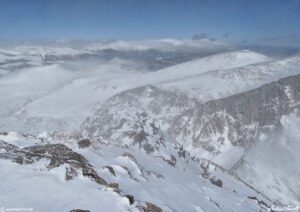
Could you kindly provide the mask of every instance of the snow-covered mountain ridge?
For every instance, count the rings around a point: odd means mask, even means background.
[[[86,117],[90,111],[90,107],[94,104],[99,104],[114,95],[128,89],[150,84],[154,85],[159,84],[167,85],[180,79],[184,80],[183,73],[183,69],[181,74],[175,66],[177,75],[171,69],[167,75],[159,72],[146,72],[128,71],[127,66],[129,62],[115,59],[107,63],[100,65],[92,63],[89,67],[78,64],[79,68],[75,69],[77,64],[60,64],[25,69],[21,71],[11,73],[1,79],[3,102],[13,102],[8,105],[3,104],[4,108],[1,110],[6,114],[15,114],[9,116],[9,120],[5,120],[5,125],[9,126],[11,122],[13,125],[20,124],[22,125],[18,127],[14,126],[13,130],[17,128],[29,130],[37,124],[40,126],[36,130],[42,129],[40,125],[44,125],[46,130],[54,130],[49,128],[49,122],[61,129],[69,130],[79,125]],[[193,61],[191,63],[202,64],[198,72],[201,73],[217,69],[211,65],[207,68],[204,67],[212,62],[204,62],[213,58],[219,59],[223,57],[224,68],[241,66],[241,62],[235,58],[250,56],[258,59],[260,63],[263,57],[259,55],[254,57],[255,54],[247,51],[239,51],[235,52],[222,53],[214,57],[204,58]],[[187,91],[183,85],[175,88],[192,95],[195,88],[191,87],[187,87]],[[197,98],[203,99],[204,92],[200,90],[207,89],[199,84],[197,87]],[[23,94],[17,100],[14,94],[18,92]],[[192,76],[188,71],[185,76]],[[16,121],[20,117],[23,121]],[[249,62],[243,61],[246,66]],[[9,92],[12,95],[4,95]],[[209,82],[205,77],[203,80]],[[47,119],[45,123],[40,123]],[[76,92],[76,98],[73,97]],[[25,121],[28,123],[21,124]],[[163,73],[167,73],[164,69]],[[19,78],[19,81],[14,80]],[[211,90],[217,93],[218,91]]]
[[[97,211],[101,208],[118,211],[268,211],[278,205],[299,205],[299,184],[297,180],[300,172],[293,164],[297,165],[299,120],[300,80],[300,56],[277,60],[248,50],[229,51],[197,59],[187,56],[192,60],[178,64],[162,59],[168,67],[152,72],[131,57],[138,53],[132,53],[132,49],[122,53],[123,57],[114,57],[115,51],[106,60],[82,56],[91,52],[99,54],[100,46],[93,49],[75,49],[78,53],[66,51],[62,55],[55,52],[63,49],[34,48],[35,54],[28,54],[27,62],[35,60],[42,51],[48,52],[40,62],[26,66],[14,66],[9,58],[18,56],[20,61],[24,59],[23,47],[2,51],[4,72],[0,78],[0,133],[0,168],[7,177],[16,171],[15,178],[3,177],[0,186],[7,195],[0,198],[8,207],[18,200],[24,206],[34,205],[37,210],[45,209],[68,211],[75,207]],[[35,198],[21,200],[21,195],[37,182],[37,186],[30,195]],[[141,48],[139,54],[146,62],[144,51],[155,56],[156,51]],[[116,43],[119,51],[129,48],[128,43]],[[19,190],[20,194],[13,200],[11,190]],[[50,207],[44,199],[59,203]],[[273,158],[273,154],[280,154],[282,149],[281,159]],[[38,197],[33,194],[44,191],[44,195]],[[49,189],[45,184],[52,185],[54,189]],[[89,201],[84,197],[93,194]],[[170,56],[169,48],[165,56]],[[62,192],[55,197],[57,191]],[[14,185],[13,181],[21,182]],[[288,166],[281,161],[287,161]]]

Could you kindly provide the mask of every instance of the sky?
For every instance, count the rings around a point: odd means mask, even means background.
[[[300,0],[0,0],[0,38],[16,40],[28,39],[61,38],[99,39],[104,38],[127,39],[162,38],[170,37],[179,38],[190,38],[196,34],[202,34],[202,36],[222,40],[235,41],[244,43],[251,42],[288,45],[292,46],[300,43]]]

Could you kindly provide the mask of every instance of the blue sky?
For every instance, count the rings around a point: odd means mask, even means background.
[[[0,0],[0,38],[11,39],[69,38],[97,39],[102,38],[130,39],[159,38],[171,37],[180,38],[189,38],[196,34],[205,33],[209,36],[218,39],[247,42],[250,40],[260,42],[285,42],[291,45],[300,41],[300,0],[183,0],[91,0]]]

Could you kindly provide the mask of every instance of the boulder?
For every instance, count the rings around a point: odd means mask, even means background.
[[[146,201],[146,206],[138,206],[136,207],[140,210],[138,211],[145,212],[162,212],[162,209],[159,207],[151,203],[147,202]]]
[[[83,139],[79,141],[78,144],[79,148],[85,148],[90,146],[91,145],[91,141],[88,139]]]

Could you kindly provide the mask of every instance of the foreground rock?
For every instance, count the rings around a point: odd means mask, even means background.
[[[162,209],[159,207],[151,203],[146,202],[145,205],[146,206],[138,206],[136,207],[140,210],[138,211],[145,212],[162,212]]]
[[[90,165],[85,157],[80,154],[73,151],[66,146],[62,144],[54,144],[36,145],[23,148],[20,148],[12,144],[7,143],[3,141],[0,141],[0,149],[5,150],[0,153],[0,158],[9,159],[14,162],[21,164],[31,164],[41,160],[41,159],[45,159],[49,160],[49,165],[48,163],[47,169],[52,169],[60,166],[64,164],[70,165],[66,169],[66,180],[70,180],[78,175],[78,171],[80,170],[83,176],[87,176],[96,182],[103,185],[107,184],[105,180],[98,176],[98,175],[91,165]]]

